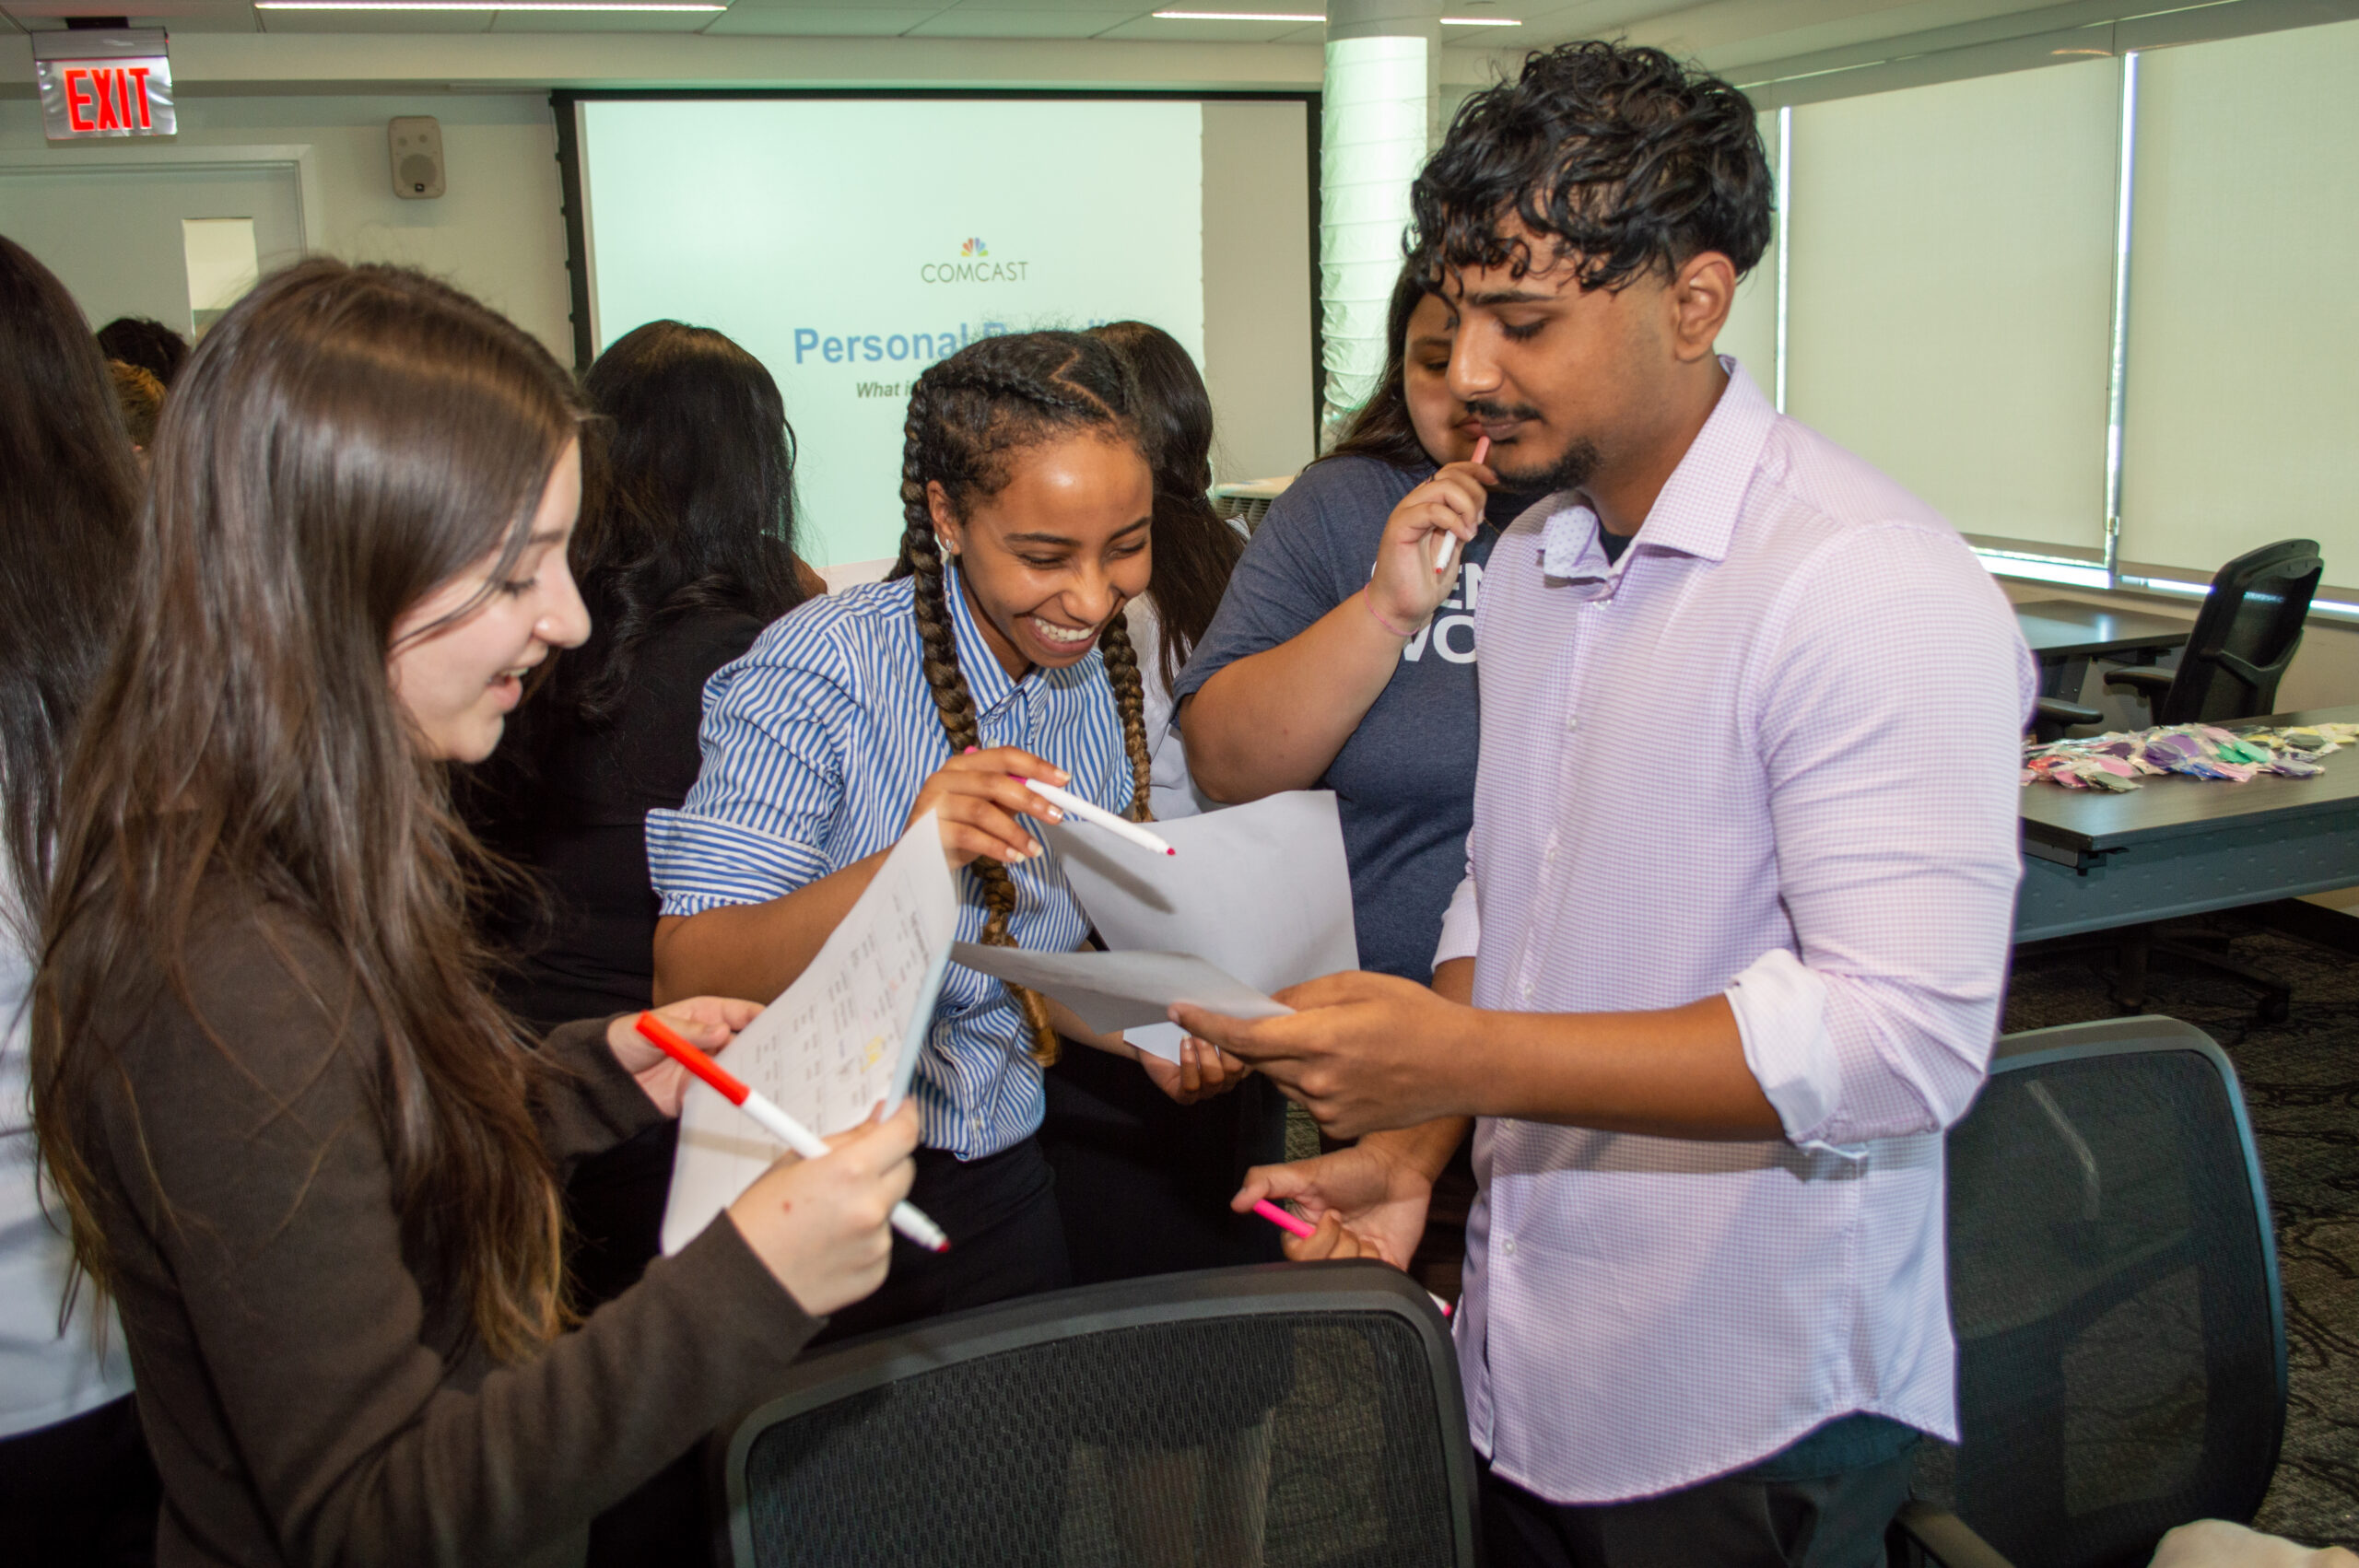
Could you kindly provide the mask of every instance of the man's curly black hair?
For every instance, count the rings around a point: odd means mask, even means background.
[[[1517,277],[1556,260],[1506,231],[1510,216],[1576,263],[1580,287],[1619,289],[1649,271],[1667,275],[1702,251],[1726,253],[1741,276],[1758,262],[1771,239],[1772,181],[1750,100],[1725,80],[1689,71],[1662,51],[1590,41],[1532,54],[1519,77],[1470,98],[1413,188],[1414,228],[1407,248],[1412,262],[1432,269],[1508,267]]]

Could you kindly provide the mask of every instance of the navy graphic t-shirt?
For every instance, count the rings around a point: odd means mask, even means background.
[[[1352,879],[1360,963],[1367,969],[1427,982],[1444,911],[1465,870],[1478,748],[1473,615],[1484,566],[1498,533],[1532,498],[1495,494],[1451,595],[1403,650],[1395,673],[1319,783],[1336,791]],[[1404,471],[1372,458],[1351,456],[1314,463],[1276,499],[1237,567],[1217,613],[1174,689],[1174,701],[1192,694],[1225,665],[1290,640],[1367,584],[1389,514],[1403,496],[1435,474],[1432,464]]]

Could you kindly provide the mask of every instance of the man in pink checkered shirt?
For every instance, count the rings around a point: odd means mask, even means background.
[[[1551,494],[1502,534],[1476,593],[1483,746],[1468,868],[1438,952],[1433,989],[1366,973],[1330,977],[1285,994],[1297,1015],[1249,1024],[1180,1009],[1180,1021],[1270,1073],[1352,1149],[1252,1174],[1238,1202],[1285,1197],[1320,1220],[1295,1257],[1410,1257],[1434,1176],[1473,1125],[1479,1181],[1457,1330],[1493,1563],[1663,1568],[1762,1562],[1870,1568],[1907,1487],[1918,1434],[1956,1437],[1954,1351],[1946,1303],[1942,1136],[1980,1088],[2001,1005],[2016,880],[2019,743],[2036,677],[2003,597],[1949,524],[1888,478],[1772,407],[1740,366],[1713,353],[1738,285],[1769,240],[1771,181],[1744,96],[1653,51],[1587,43],[1532,57],[1520,78],[1471,99],[1415,187],[1417,261],[1437,270],[1458,318],[1449,383],[1491,435],[1489,465],[1452,464],[1396,512],[1366,603],[1374,635],[1411,636],[1449,590],[1449,575],[1399,569],[1480,524],[1485,485]]]

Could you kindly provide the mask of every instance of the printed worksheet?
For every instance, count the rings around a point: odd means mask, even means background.
[[[937,820],[931,813],[910,827],[804,973],[718,1056],[720,1064],[822,1137],[857,1126],[880,1101],[890,1110],[899,1106],[926,1041],[957,919],[957,892],[942,852]],[[661,1243],[667,1255],[685,1246],[786,1150],[715,1091],[698,1082],[687,1092]]]

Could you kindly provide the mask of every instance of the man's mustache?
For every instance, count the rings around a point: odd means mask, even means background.
[[[1536,421],[1542,418],[1542,414],[1536,407],[1527,404],[1512,406],[1492,402],[1476,400],[1468,402],[1463,405],[1470,414],[1486,420],[1504,420]]]

